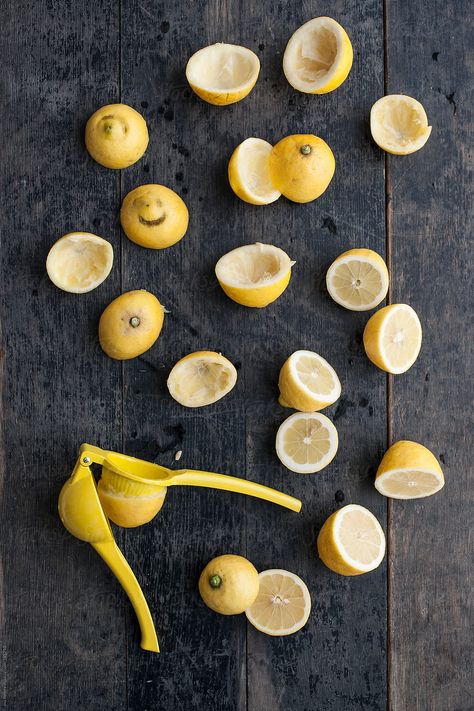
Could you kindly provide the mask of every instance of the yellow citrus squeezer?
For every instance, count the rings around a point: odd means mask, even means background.
[[[185,469],[174,471],[162,466],[112,451],[104,450],[88,444],[82,444],[72,475],[64,485],[59,496],[59,513],[62,523],[72,535],[91,544],[107,564],[122,585],[130,600],[137,616],[141,632],[141,647],[147,651],[160,652],[156,632],[147,602],[135,576],[115,541],[113,533],[100,499],[96,482],[92,472],[91,464],[102,465],[102,474],[112,479],[116,485],[122,483],[128,489],[135,487],[137,492],[150,491],[162,492],[161,504],[164,498],[167,487],[177,485],[206,487],[240,493],[263,499],[297,512],[301,510],[301,501],[284,493],[256,483],[226,475]]]

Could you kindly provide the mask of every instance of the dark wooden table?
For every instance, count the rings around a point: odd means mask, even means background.
[[[2,113],[1,192],[2,277],[2,461],[4,488],[1,518],[4,585],[2,607],[1,702],[7,711],[162,711],[339,711],[392,709],[396,711],[467,711],[474,708],[472,669],[472,491],[470,483],[472,284],[469,280],[473,108],[469,1],[339,0],[330,3],[218,0],[186,2],[54,0],[4,0],[0,9]],[[57,498],[83,440],[175,467],[174,452],[183,450],[180,465],[242,475],[300,496],[305,504],[300,515],[246,497],[200,489],[171,489],[164,509],[152,523],[135,531],[116,530],[117,540],[144,588],[157,624],[163,653],[141,652],[136,621],[121,588],[91,548],[68,535],[57,516]],[[425,334],[420,358],[407,374],[390,379],[369,363],[360,341],[367,314],[345,311],[328,298],[324,272],[336,254],[355,246],[371,247],[387,258],[392,274],[390,301],[410,303],[419,314]],[[275,431],[288,412],[277,405],[276,384],[281,362],[298,347],[316,350],[331,361],[343,382],[343,397],[328,411],[339,431],[340,447],[336,460],[318,476],[297,476],[281,467],[274,452]],[[291,638],[268,638],[247,625],[244,617],[222,618],[204,607],[196,590],[199,571],[212,556],[227,552],[246,554],[258,568],[283,567],[300,574],[310,587],[314,607],[306,629]],[[314,132],[328,141],[338,161],[334,181],[320,201],[302,206],[283,200],[263,209],[241,203],[228,188],[225,168],[233,147],[250,135],[274,141],[293,132]],[[287,37],[306,19],[327,13],[342,23],[353,41],[355,62],[349,78],[340,89],[323,97],[300,95],[287,84],[280,66]],[[227,299],[217,285],[212,268],[219,257],[233,247],[256,241],[278,244],[297,260],[291,285],[278,302],[263,310],[246,310]],[[316,533],[330,513],[350,501],[370,507],[387,531],[388,554],[378,571],[353,579],[334,575],[319,562],[315,549]],[[183,73],[188,56],[203,45],[222,40],[246,45],[258,53],[263,67],[256,88],[244,102],[227,108],[209,107],[190,92]],[[156,253],[138,248],[122,235],[117,216],[123,195],[142,182],[161,182],[180,192],[190,208],[190,231],[176,247]],[[169,310],[160,341],[143,357],[122,364],[107,358],[97,345],[97,320],[104,307],[121,292],[139,287],[153,291]],[[100,105],[123,101],[145,115],[152,139],[143,160],[122,173],[104,169],[90,159],[82,143],[85,120]],[[373,487],[374,472],[388,443],[403,438],[421,441],[436,453],[446,472],[446,488],[435,497],[415,502],[387,501]],[[60,235],[73,230],[93,231],[113,242],[116,263],[108,280],[94,292],[79,296],[58,291],[45,276],[45,257]],[[169,397],[164,383],[174,361],[201,347],[221,351],[239,367],[239,384],[227,398],[204,410],[185,410]],[[422,152],[402,158],[385,155],[371,141],[368,118],[371,105],[383,94],[402,92],[422,100],[434,129]]]

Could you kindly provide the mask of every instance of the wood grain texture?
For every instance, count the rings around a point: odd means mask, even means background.
[[[423,151],[401,159],[389,158],[388,167],[392,217],[392,301],[410,303],[418,313],[425,333],[419,359],[406,375],[393,378],[392,439],[412,439],[426,444],[440,460],[446,476],[446,486],[437,496],[416,502],[392,502],[390,559],[391,579],[391,649],[390,698],[393,711],[468,711],[474,707],[472,667],[473,623],[472,513],[473,509],[472,476],[472,382],[473,302],[472,279],[472,147],[473,107],[472,56],[470,49],[471,8],[465,2],[434,2],[429,9],[420,0],[410,3],[388,1],[388,92],[406,93],[422,101],[434,130]]]

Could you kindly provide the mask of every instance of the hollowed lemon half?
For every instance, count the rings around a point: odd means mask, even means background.
[[[272,245],[257,243],[252,245],[246,245],[235,249],[221,257],[217,263],[215,269],[216,276],[223,290],[231,299],[244,306],[262,308],[276,300],[284,291],[288,285],[291,275],[291,269],[295,262],[281,249]]]
[[[256,54],[248,48],[237,45],[222,43],[218,43],[203,48],[192,55],[187,64],[186,71],[186,77],[193,91],[203,100],[214,105],[223,106],[238,102],[248,95],[256,83],[260,69],[260,62]]]
[[[370,126],[373,139],[383,150],[396,155],[406,155],[417,151],[425,145],[432,131],[432,127],[428,125],[427,115],[422,104],[413,98],[405,95],[389,95],[379,99],[372,107],[370,117]]]
[[[113,249],[111,243],[92,233],[75,232],[66,234],[55,243],[49,252],[46,262],[46,269],[49,277],[54,284],[61,289],[73,293],[85,293],[91,291],[101,284],[110,273],[113,263]]]
[[[313,351],[300,350],[293,353],[285,362],[280,372],[279,379],[280,396],[279,401],[282,406],[308,412],[320,410],[332,404],[339,398],[341,391],[341,385],[337,374],[327,361]]]
[[[282,194],[275,189],[270,179],[269,164],[269,158],[274,147],[263,139],[251,137],[243,141],[235,150],[229,162],[228,171],[229,182],[235,194],[243,201],[256,205],[267,205],[277,200]]]
[[[168,389],[172,397],[183,406],[190,407],[202,407],[214,403],[229,393],[235,385],[237,380],[237,372],[234,366],[227,358],[216,352],[199,351],[190,354],[178,361],[170,372],[167,383]]]
[[[338,256],[329,268],[326,277],[327,290],[334,301],[350,310],[357,311],[369,310],[376,307],[386,296],[389,285],[389,276],[386,264],[380,255],[369,249],[352,249]]]
[[[323,414],[316,412],[307,413],[297,412],[289,417],[280,425],[276,438],[276,452],[281,462],[291,471],[304,474],[315,473],[321,470],[331,462],[337,453],[338,445],[338,435],[334,424]]]
[[[283,69],[288,82],[297,90],[305,93],[320,94],[331,92],[340,86],[346,79],[352,66],[353,58],[353,52],[350,40],[343,27],[333,19],[328,17],[318,17],[307,22],[295,31],[289,41],[285,50],[283,61]]]
[[[363,341],[366,354],[373,363],[381,369],[392,374],[400,374],[405,372],[413,365],[417,358],[421,347],[422,339],[422,328],[418,317],[413,308],[405,304],[393,304],[380,309],[370,318],[365,327],[363,335]]]

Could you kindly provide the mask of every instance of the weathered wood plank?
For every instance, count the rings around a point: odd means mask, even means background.
[[[2,263],[1,302],[2,308],[3,410],[2,458],[4,463],[1,542],[5,584],[2,601],[2,707],[9,711],[31,709],[125,709],[125,615],[130,613],[117,583],[91,548],[72,538],[62,527],[57,514],[57,498],[61,485],[70,474],[80,442],[87,440],[120,449],[120,370],[99,351],[96,334],[99,312],[120,288],[120,249],[115,214],[119,194],[117,174],[102,169],[88,157],[83,144],[84,123],[89,114],[107,100],[118,98],[118,4],[114,2],[89,3],[61,2],[36,3],[25,1],[1,3],[3,107],[1,187],[4,208],[1,212]],[[45,272],[46,254],[54,241],[68,231],[81,229],[99,233],[113,242],[117,261],[108,281],[95,292],[79,296],[61,292],[49,282]]]
[[[446,487],[433,498],[412,502],[393,502],[391,509],[391,629],[390,698],[393,711],[466,711],[473,708],[472,683],[472,592],[474,585],[470,539],[473,506],[469,450],[472,437],[472,284],[470,280],[472,216],[472,137],[473,121],[472,62],[469,33],[472,16],[470,4],[459,1],[446,4],[437,0],[428,7],[420,1],[408,2],[388,1],[388,92],[411,94],[423,103],[433,127],[432,135],[422,151],[406,158],[389,157],[388,170],[392,217],[392,301],[410,303],[418,312],[424,331],[423,347],[416,363],[406,375],[393,378],[392,437],[412,439],[426,444],[440,459],[446,475]]]

